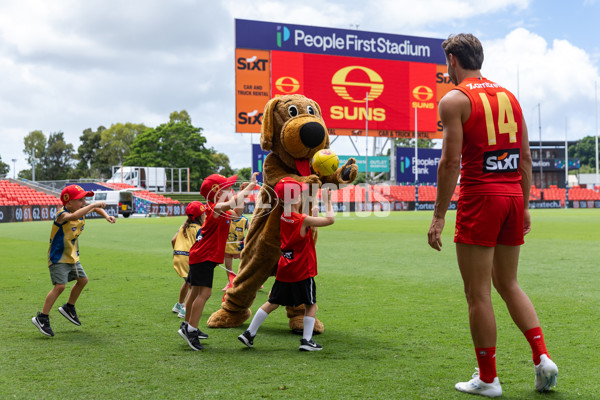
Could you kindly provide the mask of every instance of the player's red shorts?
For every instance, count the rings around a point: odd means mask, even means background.
[[[524,209],[522,196],[483,195],[459,196],[457,212],[454,242],[492,247],[498,244],[515,246],[524,244],[523,227]]]

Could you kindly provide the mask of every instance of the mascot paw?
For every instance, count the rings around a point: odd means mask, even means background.
[[[342,170],[340,176],[344,184],[345,183],[350,183],[354,181],[355,180],[358,173],[358,167],[354,158],[349,158],[343,167],[341,167]]]
[[[238,312],[231,312],[224,309],[220,309],[211,315],[206,324],[211,328],[228,328],[237,327],[243,324],[251,315],[250,309],[246,309],[242,311]]]
[[[301,182],[303,182],[309,185],[316,184],[321,185],[321,181],[319,177],[320,176],[314,175],[316,174],[312,174],[307,176],[301,177],[298,179],[297,180]]]
[[[301,335],[303,334],[303,316],[299,315],[300,316],[295,316],[289,319],[289,326],[293,333]],[[314,335],[323,333],[324,329],[323,323],[320,320],[316,319],[314,328],[313,333]]]

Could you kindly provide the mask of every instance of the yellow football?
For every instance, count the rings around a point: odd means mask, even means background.
[[[312,167],[315,172],[319,175],[323,176],[327,176],[333,174],[337,170],[339,165],[339,161],[338,157],[332,150],[328,149],[322,149],[316,153],[313,157],[312,162]]]

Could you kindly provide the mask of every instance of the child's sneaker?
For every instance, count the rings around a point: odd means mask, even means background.
[[[182,307],[180,311],[179,311],[177,316],[180,318],[185,318],[185,315],[186,311],[185,307]]]
[[[208,339],[209,335],[203,332],[198,329],[197,332],[198,334],[198,338],[201,339]]]
[[[314,342],[312,339],[307,341],[307,340],[303,338],[300,342],[301,342],[301,344],[299,348],[300,351],[317,351],[322,350],[322,346]]]
[[[180,336],[184,339],[193,350],[198,351],[203,349],[203,347],[199,341],[199,329],[193,332],[189,332],[187,328],[188,324],[183,322],[178,332]]]
[[[557,386],[557,379],[558,369],[556,365],[545,353],[540,356],[540,363],[534,366],[535,374],[535,386],[536,390],[540,392],[544,392],[550,390],[551,386]]]
[[[502,391],[501,386],[499,382],[498,377],[495,377],[492,383],[487,383],[482,381],[479,377],[479,372],[477,371],[471,376],[474,378],[467,382],[460,382],[455,385],[456,390],[466,393],[480,395],[486,397],[498,397],[502,395]]]
[[[253,339],[254,339],[256,335],[254,336],[251,335],[249,330],[246,330],[244,333],[238,336],[238,339],[248,347],[251,348],[253,347]]]
[[[66,303],[64,304],[58,308],[59,312],[72,323],[78,326],[82,325],[77,316],[76,309],[75,311],[75,306],[70,306],[70,305]]]
[[[52,337],[54,334],[50,326],[49,317],[50,316],[43,316],[39,311],[36,316],[32,318],[32,322],[39,330],[44,335]]]
[[[173,306],[172,311],[174,313],[180,313],[183,308],[184,310],[184,305],[180,303],[177,303]]]
[[[181,321],[180,330],[182,330],[187,331],[187,327],[188,323],[184,321],[182,323]]]

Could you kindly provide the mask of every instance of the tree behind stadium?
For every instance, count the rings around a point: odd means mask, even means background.
[[[138,134],[131,145],[129,154],[125,160],[124,165],[159,167],[190,168],[190,182],[192,191],[199,191],[200,185],[203,178],[215,172],[227,173],[231,171],[229,167],[229,160],[224,160],[211,148],[205,147],[206,139],[202,134],[202,128],[193,126],[188,113],[184,110],[180,112],[173,112],[170,116],[170,121],[155,128],[150,128]]]

